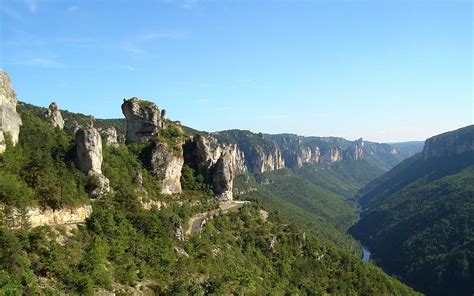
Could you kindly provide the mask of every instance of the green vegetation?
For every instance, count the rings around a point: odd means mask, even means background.
[[[258,174],[254,177],[250,176],[247,177],[239,176],[234,183],[237,190],[246,192],[238,197],[239,199],[250,200],[259,200],[269,208],[277,211],[283,216],[293,223],[301,227],[306,231],[320,238],[328,241],[355,254],[360,254],[358,244],[349,235],[345,234],[346,230],[355,222],[357,214],[356,207],[350,204],[342,197],[307,181],[294,174],[291,170],[285,169],[277,171]],[[250,187],[256,189],[251,191]]]
[[[407,160],[385,175],[371,183],[361,192],[360,201],[365,210],[359,223],[354,226],[351,232],[368,246],[376,263],[390,273],[396,274],[409,284],[430,295],[473,295],[474,289],[474,152],[454,156],[433,158],[425,160],[418,155]]]
[[[352,200],[355,195],[364,185],[378,177],[384,173],[384,171],[364,160],[357,160],[355,161],[344,161],[331,164],[307,164],[299,169],[295,170],[295,174],[314,184],[344,197],[349,200]]]
[[[218,208],[208,185],[203,184],[203,178],[188,166],[183,167],[183,194],[176,196],[160,196],[159,180],[148,172],[147,165],[151,144],[104,147],[103,171],[114,191],[92,202],[93,213],[84,225],[10,229],[0,224],[0,295],[66,294],[71,295],[91,295],[99,289],[112,289],[120,285],[132,290],[140,282],[157,294],[170,295],[238,294],[253,295],[273,294],[412,295],[417,293],[370,264],[364,264],[357,258],[327,242],[315,230],[307,234],[276,213],[271,212],[267,221],[262,220],[260,213],[262,206],[257,200],[238,211],[220,215],[208,221],[200,233],[190,235],[182,242],[174,233],[181,226],[187,230],[189,220],[193,215]],[[10,144],[0,160],[0,201],[10,206],[24,207],[33,204],[47,205],[57,207],[87,202],[87,188],[93,180],[77,170],[72,161],[74,153],[73,135],[50,126],[32,113],[24,112],[19,144],[13,148]],[[283,174],[290,174],[289,180],[301,186],[294,201],[277,197],[288,205],[298,208],[305,204],[316,215],[325,218],[313,227],[322,232],[327,230],[342,233],[333,224],[345,230],[354,218],[353,209],[346,203],[345,199],[300,178],[288,171],[262,175],[257,178],[272,178],[282,185],[270,186],[259,194],[274,194],[285,186]],[[162,207],[153,206],[144,210],[142,202],[149,201],[161,202]],[[163,135],[172,139],[175,133]],[[306,199],[310,196],[318,196],[315,200]]]
[[[158,135],[157,139],[159,143],[160,142],[166,143],[167,146],[173,153],[176,157],[183,154],[182,146],[184,139],[184,133],[182,129],[177,125],[170,121],[167,121],[165,129],[161,129],[158,131]]]
[[[73,162],[74,146],[73,135],[55,128],[30,113],[21,113],[23,124],[20,132],[18,145],[14,148],[9,144],[5,153],[0,156],[0,202],[6,205],[21,208],[35,204],[57,208],[76,205],[82,203],[88,203],[89,199],[85,189],[95,180],[76,169]]]
[[[39,284],[34,277],[42,277],[42,289],[52,294],[62,291],[68,294],[91,295],[96,288],[110,289],[117,283],[129,286],[148,280],[155,293],[168,295],[185,294],[251,294],[255,295],[268,294],[366,294],[414,295],[415,293],[370,264],[362,264],[360,260],[321,242],[305,236],[296,229],[272,218],[268,223],[261,223],[257,207],[246,207],[239,212],[222,215],[208,223],[200,235],[195,235],[183,243],[176,240],[173,233],[173,222],[182,218],[180,208],[157,209],[145,210],[112,200],[105,200],[94,204],[94,213],[85,226],[79,228],[62,244],[57,243],[58,232],[48,227],[26,230],[16,230],[0,229],[0,267],[3,271],[0,278],[2,292],[33,294],[39,290]],[[179,254],[173,249],[178,246],[187,252],[188,257]],[[276,242],[272,250],[269,243],[275,236]]]

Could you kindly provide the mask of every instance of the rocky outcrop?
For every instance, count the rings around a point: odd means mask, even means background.
[[[184,158],[182,153],[175,153],[166,143],[162,142],[158,142],[155,147],[152,151],[151,159],[151,163],[152,173],[160,178],[161,182],[161,194],[176,194],[182,192],[181,181],[181,172],[184,162]]]
[[[55,127],[62,129],[64,128],[64,120],[58,107],[56,103],[52,102],[45,113],[45,117],[47,121]]]
[[[56,225],[73,224],[84,223],[87,218],[92,214],[92,207],[89,205],[82,205],[82,206],[67,208],[56,209],[35,207],[28,208],[23,212],[16,209],[11,209],[6,215],[8,218],[9,223],[7,225],[14,228],[24,225],[31,227],[37,227],[47,225],[53,226]],[[3,206],[0,207],[3,211]]]
[[[364,142],[362,138],[360,138],[352,143],[345,151],[344,149],[344,159],[353,160],[359,160],[364,158]]]
[[[422,154],[424,159],[436,157],[452,156],[474,151],[474,125],[471,125],[460,129],[435,136],[430,138],[426,140],[424,148]]]
[[[88,172],[90,171],[102,174],[101,167],[103,159],[102,152],[102,139],[100,133],[92,126],[84,128],[80,128],[77,132],[75,136],[76,143],[77,147],[77,154],[76,163],[79,169],[84,172]]]
[[[4,135],[2,131],[0,131],[0,154],[3,154],[5,152],[6,148],[6,143]]]
[[[282,153],[277,145],[275,145],[268,150],[261,146],[254,146],[249,149],[248,157],[247,162],[249,169],[253,172],[263,173],[264,172],[277,170],[285,167],[285,163],[282,157]]]
[[[123,113],[126,118],[127,122],[126,143],[143,143],[151,139],[155,139],[158,131],[162,125],[161,120],[161,112],[155,103],[138,99],[137,97],[124,101],[121,107]]]
[[[216,198],[220,201],[227,201],[233,199],[233,183],[235,176],[247,172],[244,155],[235,144],[220,144],[215,138],[198,135],[192,140],[187,142],[185,146],[186,154],[186,162],[197,169],[205,178],[208,183],[212,185]]]
[[[101,135],[102,137],[109,146],[116,147],[119,145],[118,138],[117,130],[113,127],[110,127],[104,130],[101,130]]]
[[[79,129],[75,135],[76,149],[76,166],[82,171],[96,178],[98,182],[98,187],[91,192],[90,193],[92,197],[98,197],[101,195],[110,191],[109,181],[102,173],[101,167],[103,159],[102,148],[102,139],[100,133],[93,127],[91,123],[88,127]]]
[[[332,163],[340,161],[344,158],[343,157],[342,149],[337,147],[331,147],[323,154],[322,158],[324,162],[328,163]]]
[[[15,93],[12,87],[11,81],[7,73],[0,69],[0,153],[4,152],[6,148],[5,138],[8,133],[14,146],[17,144],[19,135],[20,129],[22,122],[20,117],[16,110],[16,108],[18,101]]]

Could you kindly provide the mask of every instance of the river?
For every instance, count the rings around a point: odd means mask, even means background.
[[[361,259],[362,259],[363,262],[368,262],[370,258],[371,254],[371,253],[361,242],[361,246],[363,250],[363,254]],[[361,210],[359,206],[358,210],[357,221],[361,220],[360,219],[360,214]]]

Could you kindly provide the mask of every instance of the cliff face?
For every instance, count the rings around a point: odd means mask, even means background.
[[[97,188],[90,193],[92,197],[98,197],[103,194],[110,191],[109,181],[102,173],[101,167],[103,159],[102,148],[102,139],[99,132],[91,125],[85,128],[80,128],[75,135],[76,149],[76,166],[82,171],[96,178],[99,183]]]
[[[259,173],[281,169],[285,167],[285,162],[281,151],[278,145],[271,139],[262,134],[254,134],[249,131],[235,130],[231,130],[211,134],[214,136],[222,143],[236,144],[239,150],[243,152],[245,156],[245,162],[249,171]]]
[[[45,117],[47,121],[53,125],[55,127],[62,129],[64,128],[64,120],[58,107],[56,103],[52,102],[45,113]]]
[[[424,148],[422,154],[425,160],[426,159],[434,157],[438,157],[456,155],[471,151],[474,151],[474,124],[457,130],[435,136],[430,138],[426,140]]]
[[[151,157],[151,165],[153,174],[157,175],[162,181],[161,184],[161,194],[177,194],[182,192],[181,181],[181,172],[184,162],[184,158],[182,153],[178,154],[173,153],[166,143],[157,143],[155,148],[153,149]]]
[[[31,228],[47,225],[51,226],[58,225],[73,224],[84,223],[87,218],[92,214],[92,206],[88,205],[77,206],[79,207],[67,208],[63,208],[55,210],[48,208],[44,209],[39,207],[31,207],[26,209],[25,215],[22,215],[19,210],[13,209],[11,213],[13,219],[9,219],[13,224],[7,226],[15,228],[19,227],[23,224],[27,223]]]
[[[235,144],[220,144],[215,138],[198,135],[192,140],[186,141],[185,150],[186,162],[197,169],[205,178],[207,183],[212,184],[217,199],[221,201],[233,200],[233,182],[236,175],[247,172],[244,155]]]
[[[127,120],[126,143],[142,143],[155,138],[159,129],[162,125],[161,120],[161,113],[157,105],[152,102],[141,100],[137,98],[133,98],[124,101],[121,107],[123,113]]]
[[[264,147],[260,146],[251,147],[246,154],[248,158],[247,163],[249,165],[249,169],[254,172],[258,172],[262,173],[268,171],[272,171],[284,168],[285,167],[285,163],[282,157],[282,153],[277,145],[273,145],[270,149],[265,149]]]
[[[5,134],[9,134],[11,138],[13,145],[17,144],[21,123],[22,125],[21,119],[19,115],[16,110],[17,103],[18,101],[15,93],[12,87],[11,81],[7,73],[1,70],[0,71],[0,153],[4,152],[6,148],[5,138]]]

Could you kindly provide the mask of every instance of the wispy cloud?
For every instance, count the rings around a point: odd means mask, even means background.
[[[152,41],[158,39],[187,39],[189,36],[188,32],[164,32],[166,33],[160,32],[147,32],[147,33],[140,35],[138,39],[142,41]]]
[[[25,60],[14,63],[14,64],[28,66],[46,68],[56,68],[63,67],[64,65],[52,59],[40,58],[33,58],[31,59]]]
[[[123,50],[134,56],[143,56],[150,55],[146,49],[154,41],[161,39],[172,39],[179,40],[186,39],[190,36],[188,32],[184,32],[178,31],[180,32],[148,32],[136,35],[135,37],[124,41],[121,45],[122,50]]]
[[[38,4],[36,0],[24,0],[24,2],[28,10],[32,13],[36,13],[38,9]]]
[[[198,3],[198,0],[184,0],[182,6],[183,8],[188,9],[192,9],[196,7],[197,7]]]
[[[70,12],[76,12],[80,10],[80,6],[76,5],[73,5],[69,6],[67,10]]]
[[[273,119],[286,118],[289,116],[285,115],[259,115],[255,117],[258,119]]]
[[[328,117],[331,115],[324,113],[314,113],[316,114],[311,114],[311,117],[319,118],[324,117]]]

